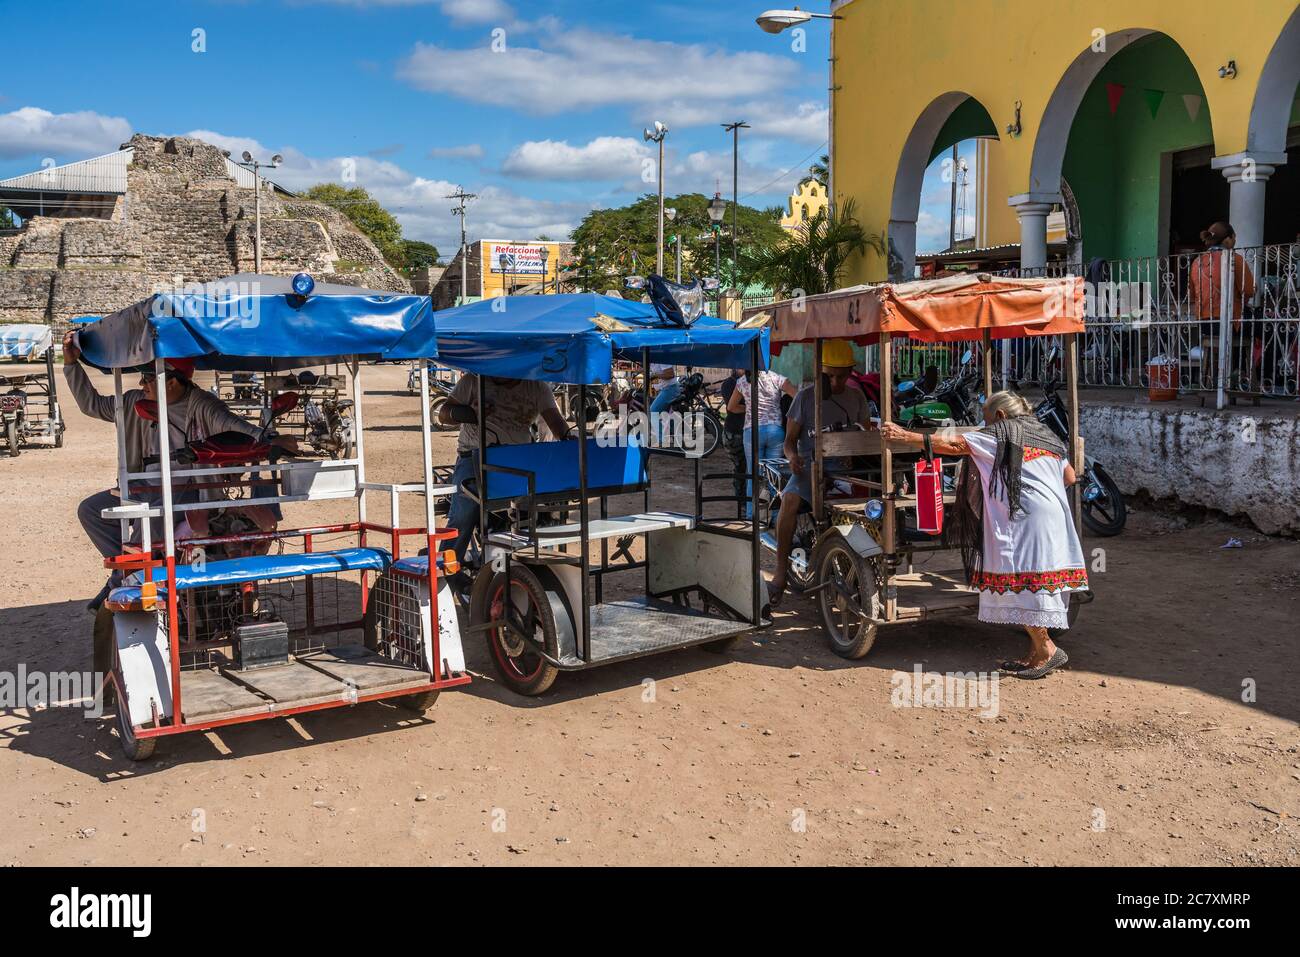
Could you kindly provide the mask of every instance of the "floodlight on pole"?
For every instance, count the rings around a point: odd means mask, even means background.
[[[664,221],[665,217],[664,198],[664,140],[669,130],[667,125],[659,121],[655,121],[653,129],[649,128],[643,130],[644,141],[658,143],[658,216],[656,266],[656,273],[662,276],[664,263]]]
[[[277,168],[283,161],[283,157],[279,154],[275,154],[268,163],[264,163],[255,159],[250,151],[246,150],[242,154],[242,162],[237,164],[254,172],[255,200],[254,272],[260,275],[262,265],[260,219],[260,187],[261,179],[260,168]]]
[[[796,7],[792,9],[775,9],[766,11],[756,18],[757,25],[766,32],[773,34],[778,34],[789,28],[807,23],[813,19],[840,19],[837,15],[813,13],[804,11]]]

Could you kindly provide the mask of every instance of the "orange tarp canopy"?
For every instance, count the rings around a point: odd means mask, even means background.
[[[986,329],[994,339],[1084,332],[1084,284],[1080,277],[1014,279],[976,274],[897,284],[862,285],[813,296],[745,309],[746,319],[768,312],[772,313],[771,342],[775,353],[782,344],[841,338],[863,344],[878,342],[881,332],[927,342],[979,340]]]

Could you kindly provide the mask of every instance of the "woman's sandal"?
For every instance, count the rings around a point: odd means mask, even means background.
[[[1058,647],[1054,654],[1042,665],[1035,667],[1028,667],[1021,670],[1009,672],[1012,676],[1023,679],[1039,679],[1068,663],[1068,656],[1063,649]]]
[[[1026,662],[1015,660],[1004,660],[999,665],[999,671],[1007,673],[1014,673],[1030,667]]]

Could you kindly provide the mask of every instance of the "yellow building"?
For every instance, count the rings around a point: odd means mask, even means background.
[[[1300,115],[1295,102],[1300,75],[1300,17],[1295,0],[1255,0],[1227,5],[1216,0],[971,0],[955,7],[946,0],[839,0],[832,5],[832,189],[837,203],[853,197],[863,225],[888,234],[890,261],[872,253],[852,266],[848,282],[912,275],[922,179],[927,165],[956,142],[977,136],[984,161],[977,165],[977,247],[1019,242],[1021,265],[1033,268],[1046,263],[1048,216],[1060,212],[1070,227],[1070,262],[1168,254],[1195,243],[1200,231],[1216,219],[1233,222],[1240,247],[1293,241],[1300,230]]]
[[[791,232],[800,228],[810,219],[826,208],[828,199],[825,188],[816,179],[806,179],[797,186],[788,199],[788,211],[780,220],[781,227]]]

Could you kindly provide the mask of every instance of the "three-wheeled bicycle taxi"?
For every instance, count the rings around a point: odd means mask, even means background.
[[[701,315],[697,309],[632,302],[613,296],[583,293],[488,300],[438,312],[439,362],[478,375],[478,445],[474,476],[460,488],[479,505],[478,548],[471,543],[466,562],[475,568],[466,633],[484,633],[496,671],[508,687],[521,694],[538,695],[552,685],[558,674],[690,646],[723,650],[766,622],[756,520],[736,523],[735,495],[705,495],[707,483],[734,475],[705,473],[702,459],[671,430],[661,434],[646,416],[605,417],[590,436],[586,421],[594,388],[609,382],[615,359],[638,361],[648,381],[650,363],[758,370],[766,367],[768,333],[759,322],[747,328]],[[577,386],[576,438],[518,445],[496,444],[485,414],[484,379],[531,380]],[[693,458],[694,505],[663,510],[652,505],[652,461],[659,457]],[[644,573],[644,585],[614,594],[617,572]],[[731,503],[725,519],[705,514],[723,500]]]
[[[944,538],[918,530],[915,466],[920,456],[911,448],[882,441],[879,430],[827,431],[822,421],[823,376],[815,374],[816,408],[811,512],[800,528],[802,553],[792,557],[791,577],[817,605],[832,649],[844,658],[859,659],[870,651],[881,627],[945,616],[976,614],[980,593],[968,585],[958,557]],[[926,343],[971,343],[982,358],[985,397],[993,393],[993,341],[1021,337],[1063,336],[1072,465],[1082,475],[1083,459],[1078,417],[1076,336],[1083,331],[1083,283],[1077,277],[1014,279],[979,274],[900,284],[865,285],[749,309],[745,318],[770,317],[773,353],[792,343],[814,344],[814,371],[822,368],[822,342],[835,339],[879,346],[880,422],[894,421],[893,348],[901,338]],[[946,505],[955,503],[955,471],[962,463],[948,461],[938,491]],[[953,424],[913,430],[947,436],[975,430],[977,426]],[[1091,593],[1075,593],[1070,606],[1071,622]],[[1079,486],[1075,484],[1072,501],[1077,526],[1080,517]],[[780,463],[764,462],[764,469],[774,469]]]
[[[16,362],[43,363],[44,367],[40,372],[0,373],[0,437],[5,441],[9,456],[19,456],[23,443],[37,441],[49,444],[56,448],[62,447],[65,427],[58,400],[54,363],[53,332],[47,324],[0,324],[0,359],[9,359]]]
[[[302,273],[292,280],[258,275],[160,294],[80,329],[77,339],[86,362],[113,375],[121,504],[102,513],[122,526],[123,554],[104,562],[121,577],[96,619],[96,669],[106,673],[105,691],[115,697],[118,734],[128,758],[146,759],[163,736],[380,700],[424,711],[440,691],[468,683],[453,602],[444,574],[455,570],[441,550],[447,533],[434,531],[434,499],[453,490],[434,483],[431,461],[426,374],[420,376],[423,423],[423,477],[417,484],[382,484],[367,480],[362,419],[362,362],[380,359],[423,359],[437,352],[428,298],[316,284]],[[167,388],[157,388],[157,402],[126,408],[125,374],[135,370],[164,382],[169,359],[194,359],[199,368],[278,375],[336,360],[349,367],[356,418],[355,456],[307,461],[279,454],[273,442],[273,418],[298,402],[293,392],[277,395],[257,436],[227,431],[176,447],[169,428],[154,429],[156,455],[129,466],[124,428],[128,415],[169,422]],[[278,525],[283,504],[349,500],[356,502],[356,520],[288,528]],[[423,523],[402,524],[398,502],[406,494],[423,495]],[[368,495],[389,497],[387,523],[368,514]]]

